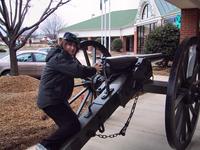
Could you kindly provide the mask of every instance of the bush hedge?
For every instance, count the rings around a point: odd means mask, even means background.
[[[165,54],[164,64],[165,66],[167,65],[169,61],[173,60],[174,54],[175,54],[175,50],[178,48],[179,40],[180,33],[178,28],[172,24],[165,24],[167,25],[158,27],[153,31],[149,34],[145,42],[144,49],[145,53],[161,53]]]
[[[122,48],[122,40],[120,38],[116,38],[112,41],[111,45],[111,49],[114,51],[115,51],[119,52]]]

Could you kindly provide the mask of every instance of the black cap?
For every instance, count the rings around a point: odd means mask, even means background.
[[[72,33],[68,32],[66,32],[63,37],[63,40],[70,41],[68,42],[73,42],[78,46],[79,45],[79,41],[76,35]]]

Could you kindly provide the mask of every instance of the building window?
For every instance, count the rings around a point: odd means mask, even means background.
[[[137,43],[138,41],[137,45],[137,49],[138,53],[143,53],[144,39],[144,26],[141,26],[137,27],[137,32],[138,30],[137,35],[138,38]]]
[[[144,7],[142,14],[142,19],[146,19],[152,16],[151,9],[149,5],[150,4],[146,4]]]
[[[141,26],[138,26],[137,29],[137,53],[144,53],[144,44],[147,37],[149,33],[153,31],[156,27],[156,23],[152,23],[150,24],[145,25]]]
[[[151,25],[150,23],[150,32],[152,32],[156,27],[156,23],[152,23]]]

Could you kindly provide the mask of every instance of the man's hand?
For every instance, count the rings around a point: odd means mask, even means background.
[[[95,64],[94,65],[95,70],[96,68],[97,73],[100,73],[102,71],[103,67],[101,63],[97,63]]]

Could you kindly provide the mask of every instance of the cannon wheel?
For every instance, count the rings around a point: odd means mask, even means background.
[[[170,73],[167,91],[165,111],[165,125],[167,138],[168,142],[172,148],[176,148],[178,150],[183,150],[187,147],[191,140],[193,136],[198,120],[200,104],[200,62],[198,40],[197,36],[192,38],[186,39],[182,42],[176,52],[173,64]]]
[[[83,98],[79,107],[76,113],[79,117],[84,107],[88,101],[91,102],[97,96],[95,90],[96,90],[94,86],[95,83],[98,82],[99,78],[101,78],[101,76],[99,75],[95,75],[94,77],[85,79],[81,84],[76,84],[74,87],[74,88],[78,87],[82,87],[82,89],[78,94],[71,96],[73,97],[69,100],[69,104],[71,104],[77,100],[78,98],[83,96]],[[84,55],[84,58],[87,66],[91,66],[91,64],[88,53],[87,52],[88,46],[92,46],[95,50],[95,56],[92,57],[96,57],[96,50],[99,50],[102,56],[103,57],[107,57],[111,56],[107,49],[102,45],[98,42],[90,40],[88,40],[80,43],[80,51],[81,49]],[[96,58],[95,59],[96,61]]]

